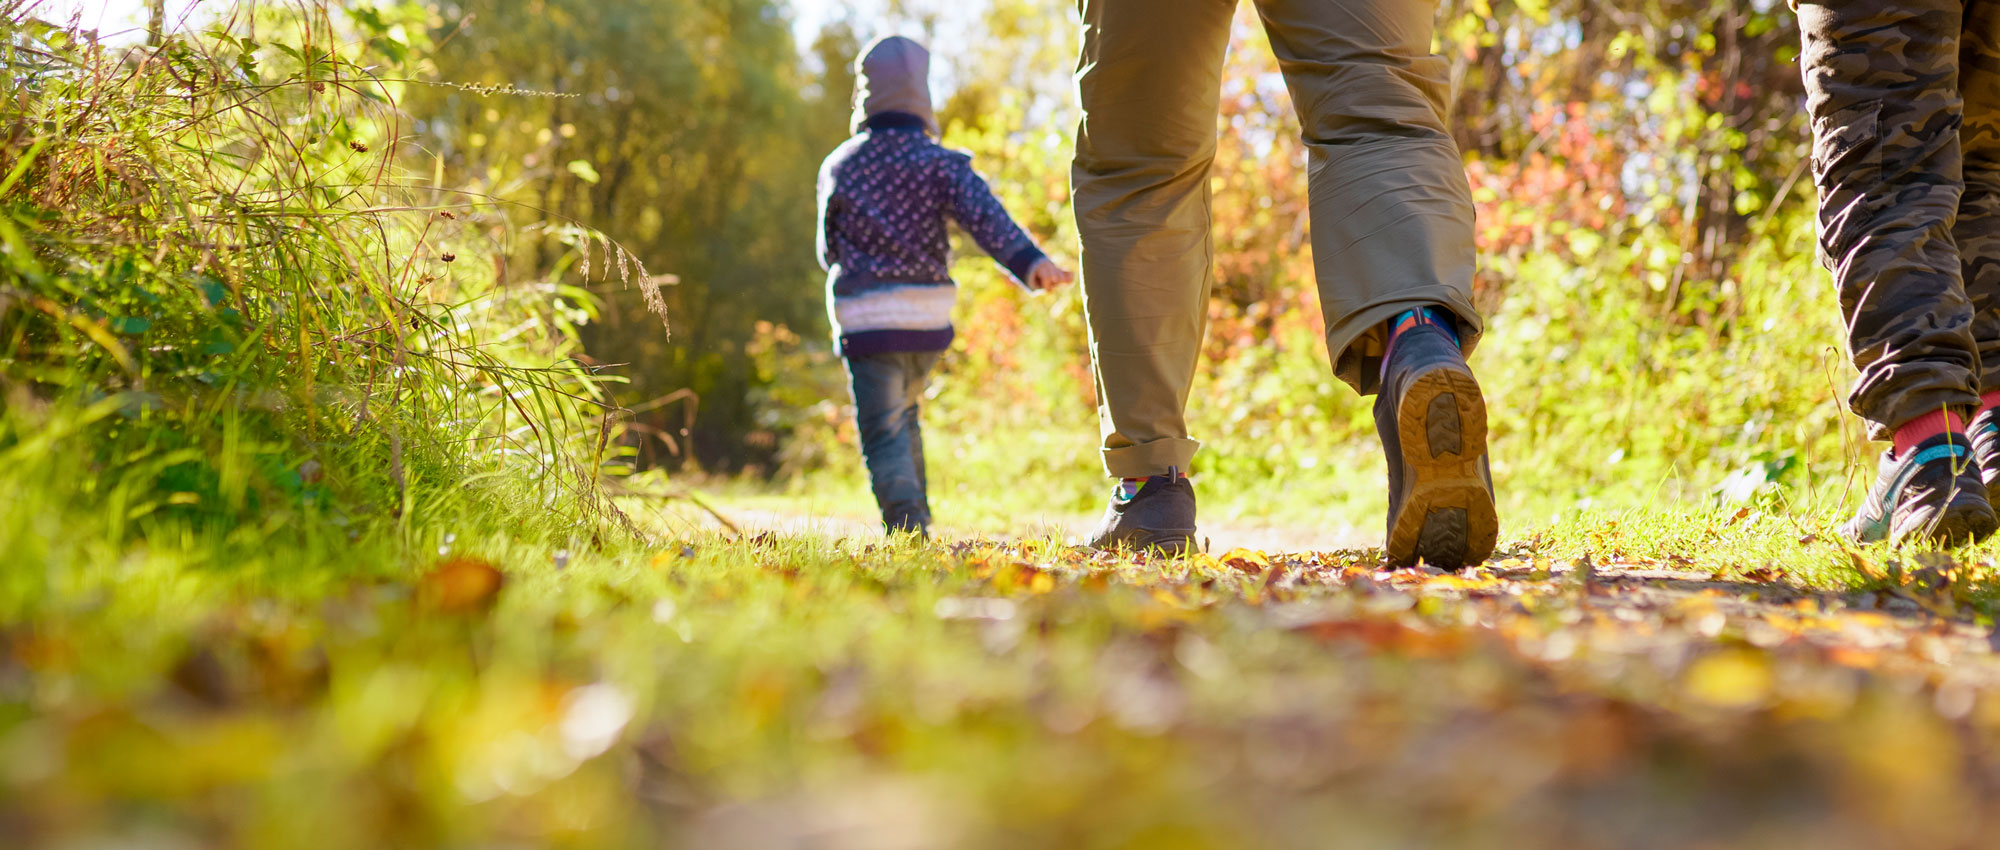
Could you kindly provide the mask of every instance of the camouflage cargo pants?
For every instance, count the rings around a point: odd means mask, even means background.
[[[1968,409],[1983,391],[2000,390],[2000,0],[1794,0],[1804,38],[1803,69],[1814,138],[1812,162],[1820,193],[1820,242],[1823,258],[1835,275],[1859,380],[1849,404],[1883,440],[1896,426],[1942,407]]]

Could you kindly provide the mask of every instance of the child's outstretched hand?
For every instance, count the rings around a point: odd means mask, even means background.
[[[1029,289],[1039,292],[1051,290],[1074,281],[1073,273],[1058,266],[1046,258],[1039,261],[1030,268],[1026,283]]]

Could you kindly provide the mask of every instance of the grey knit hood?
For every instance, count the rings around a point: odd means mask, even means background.
[[[876,39],[865,48],[856,64],[857,78],[851,131],[859,132],[869,117],[885,112],[902,112],[920,117],[931,135],[941,135],[932,107],[928,82],[929,52],[916,42],[903,36],[887,36]]]

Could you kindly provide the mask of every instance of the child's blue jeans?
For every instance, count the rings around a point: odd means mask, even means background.
[[[856,421],[871,485],[887,531],[927,532],[931,521],[918,406],[929,374],[942,351],[870,354],[845,358],[856,409]]]

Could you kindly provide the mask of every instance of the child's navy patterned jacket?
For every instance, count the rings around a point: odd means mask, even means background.
[[[828,277],[829,314],[842,355],[945,350],[953,338],[951,315],[957,287],[950,277],[946,218],[955,221],[1020,282],[1044,255],[1011,219],[980,176],[972,169],[969,155],[942,147],[928,136],[921,116],[885,111],[867,118],[860,132],[825,158],[818,179],[819,212],[818,255]]]

